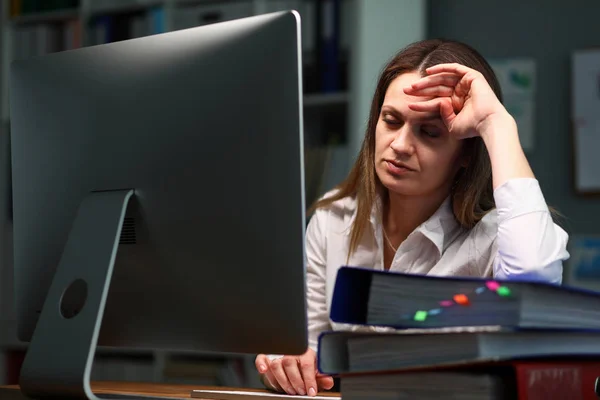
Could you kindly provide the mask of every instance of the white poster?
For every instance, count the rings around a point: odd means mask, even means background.
[[[600,192],[600,159],[598,155],[600,151],[600,49],[589,49],[575,52],[572,57],[571,96],[571,113],[575,155],[575,186],[578,192]]]
[[[526,152],[534,149],[534,136],[535,126],[534,122],[535,114],[536,65],[534,60],[529,58],[515,58],[513,59],[500,59],[492,60],[490,63],[499,81],[503,94],[504,106],[516,121],[518,129],[521,145]]]

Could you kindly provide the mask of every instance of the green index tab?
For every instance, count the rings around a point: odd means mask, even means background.
[[[504,297],[509,296],[510,296],[511,292],[509,288],[505,286],[501,286],[496,290],[497,294]]]
[[[415,321],[425,321],[428,313],[425,311],[420,310],[415,313],[414,318]]]

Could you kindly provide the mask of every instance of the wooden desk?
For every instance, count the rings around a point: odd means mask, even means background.
[[[223,387],[210,387],[195,385],[182,385],[166,384],[144,383],[118,382],[92,382],[92,389],[97,395],[108,394],[115,394],[142,395],[169,398],[191,399],[190,395],[192,390],[205,389],[228,389]],[[0,399],[5,400],[27,400],[27,398],[21,394],[19,387],[15,385],[9,386],[0,386]],[[265,390],[249,389],[236,389],[246,391],[253,391],[261,393],[269,393]],[[339,393],[320,393],[320,395],[335,397],[340,396]],[[233,388],[229,390],[237,390]],[[289,399],[293,399],[292,395]]]

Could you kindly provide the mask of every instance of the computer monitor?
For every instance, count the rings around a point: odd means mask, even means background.
[[[82,393],[93,399],[88,382],[96,345],[243,353],[303,354],[307,347],[304,246],[305,214],[303,155],[301,57],[299,14],[292,10],[65,52],[12,63],[10,79],[10,101],[14,227],[14,265],[18,337],[30,342],[20,377],[21,388],[27,395]]]

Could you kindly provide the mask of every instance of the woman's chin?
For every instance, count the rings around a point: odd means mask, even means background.
[[[391,174],[386,171],[377,171],[379,179],[383,186],[389,191],[398,195],[408,196],[423,195],[423,184],[418,180],[416,176],[412,176],[408,175],[399,177]]]
[[[422,191],[417,184],[416,186],[413,182],[397,182],[399,181],[391,182],[382,182],[383,186],[391,193],[398,195],[405,196],[413,196],[422,194]]]

